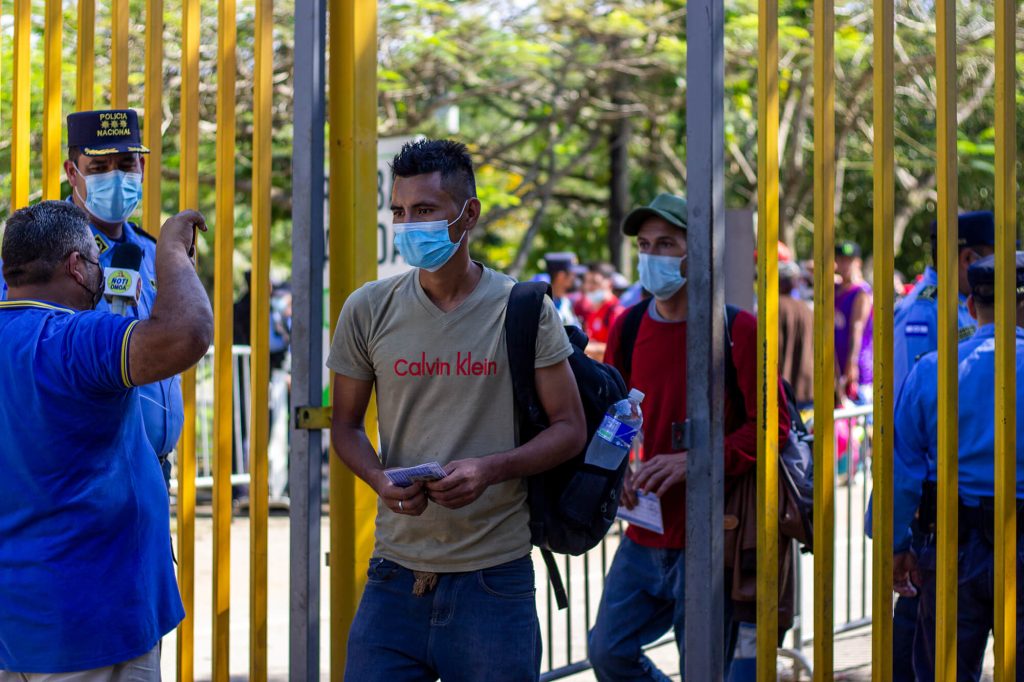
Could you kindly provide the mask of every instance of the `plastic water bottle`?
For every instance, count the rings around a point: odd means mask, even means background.
[[[645,395],[637,389],[632,389],[626,398],[617,402],[610,407],[589,446],[585,458],[585,463],[609,470],[616,470],[628,454],[635,438],[640,432],[643,421],[640,405]]]

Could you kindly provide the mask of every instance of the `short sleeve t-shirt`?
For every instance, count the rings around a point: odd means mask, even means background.
[[[184,616],[172,563],[167,496],[160,467],[145,431],[138,392],[132,384],[126,354],[136,320],[99,312],[80,312],[38,301],[0,301],[0,403],[0,529],[0,670],[19,672],[68,672],[104,667],[135,658],[152,649]]]
[[[517,445],[511,375],[508,367],[504,325],[508,297],[515,280],[484,267],[478,286],[455,310],[445,313],[430,301],[419,282],[418,270],[367,284],[351,295],[341,312],[327,364],[332,371],[348,377],[375,382],[382,461],[386,468],[411,466],[430,461],[442,463],[508,451]],[[474,503],[453,511],[431,502],[421,516],[396,515],[378,500],[375,555],[394,561],[410,569],[437,572],[464,572],[490,567],[521,557],[531,550],[525,481],[517,479],[490,486]],[[535,367],[555,365],[571,355],[571,347],[551,300],[543,308],[537,340]]]

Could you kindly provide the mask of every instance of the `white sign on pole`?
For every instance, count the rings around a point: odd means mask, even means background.
[[[394,246],[394,232],[390,207],[392,186],[394,182],[394,176],[389,164],[404,144],[418,138],[414,137],[394,137],[378,139],[377,173],[378,189],[377,196],[378,222],[377,226],[378,238],[378,278],[385,278],[405,272],[411,269]]]

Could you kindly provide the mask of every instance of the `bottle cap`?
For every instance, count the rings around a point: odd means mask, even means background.
[[[633,402],[640,403],[644,400],[645,394],[639,390],[634,388],[635,389],[631,389],[628,395],[628,399],[632,400]]]

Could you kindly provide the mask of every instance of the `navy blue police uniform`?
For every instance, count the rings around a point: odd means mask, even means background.
[[[899,388],[919,358],[938,349],[938,279],[936,270],[928,265],[921,279],[907,296],[898,303],[895,310],[893,344],[894,387]],[[894,643],[893,682],[914,682],[915,678],[911,665],[914,633],[917,619],[918,598],[899,596],[894,613]],[[968,248],[978,246],[994,247],[994,217],[990,211],[978,211],[961,214],[958,218],[958,248]],[[957,311],[959,338],[963,340],[971,337],[976,331],[976,326],[967,309],[967,297],[958,291],[958,307]],[[916,533],[915,549],[919,549],[924,534]],[[936,236],[936,224],[932,223],[932,238]]]
[[[988,637],[993,627],[993,547],[995,324],[985,324],[970,338],[961,342],[958,348],[959,373],[958,450],[959,481],[958,640],[958,680],[979,680]],[[915,517],[930,525],[934,513],[922,503],[923,491],[937,480],[937,353],[929,353],[919,360],[900,389],[895,406],[894,519],[894,552],[910,551],[913,540],[911,528]],[[936,546],[934,533],[928,533],[920,550],[918,562],[921,579],[919,604],[913,654],[913,670],[920,681],[934,678]],[[991,305],[994,301],[995,259],[990,256],[971,265],[968,274],[972,295],[979,303]],[[1016,328],[1017,424],[1024,424],[1024,329]],[[1018,508],[1024,498],[1024,440],[1017,439],[1018,478],[1017,491]],[[1017,301],[1024,299],[1024,251],[1016,254]],[[1021,649],[1024,621],[1018,604],[1018,653]],[[1018,554],[1018,572],[1022,562]]]

